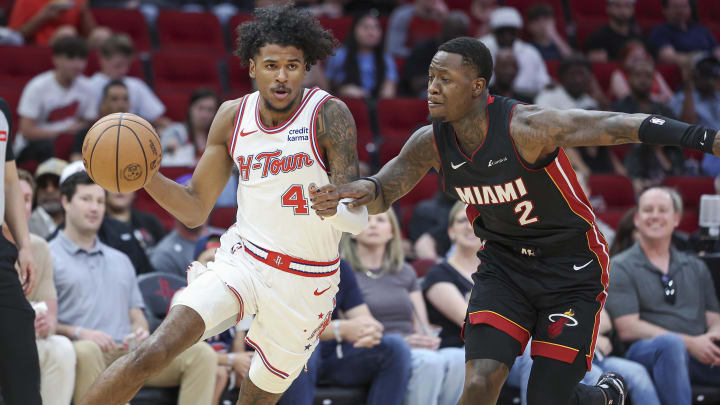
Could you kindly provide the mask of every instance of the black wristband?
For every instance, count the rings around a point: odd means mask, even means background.
[[[661,116],[651,115],[643,121],[638,131],[638,137],[641,142],[645,144],[658,145],[669,145],[698,150],[707,153],[712,153],[712,149],[715,138],[717,134],[717,130],[697,125],[691,125]]]
[[[364,180],[371,181],[375,186],[375,194],[374,198],[377,199],[379,195],[380,189],[380,184],[378,180],[372,177],[363,177],[358,179],[359,180]]]

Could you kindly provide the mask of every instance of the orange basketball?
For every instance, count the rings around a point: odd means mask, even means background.
[[[158,170],[162,157],[162,150],[160,138],[150,123],[138,116],[130,113],[114,113],[101,118],[88,130],[82,146],[83,163],[88,174],[97,184],[110,191],[125,193],[134,191],[144,186]]]

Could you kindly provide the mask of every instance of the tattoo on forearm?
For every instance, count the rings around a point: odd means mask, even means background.
[[[345,184],[358,178],[357,137],[355,124],[349,109],[340,100],[330,99],[322,106],[316,121],[318,141],[326,155],[328,169],[331,175],[331,183],[338,185]]]

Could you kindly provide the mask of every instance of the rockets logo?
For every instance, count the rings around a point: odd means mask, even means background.
[[[562,333],[564,326],[573,327],[578,325],[578,321],[574,318],[575,312],[571,309],[570,309],[562,314],[552,314],[547,317],[552,322],[548,327],[548,336],[551,340],[557,337]]]

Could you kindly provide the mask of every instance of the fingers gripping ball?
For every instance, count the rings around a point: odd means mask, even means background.
[[[138,116],[128,113],[114,113],[101,118],[88,130],[82,146],[83,163],[88,174],[95,182],[108,191],[125,193],[134,191],[144,186],[158,170],[162,157],[162,150],[160,138],[150,123]]]

